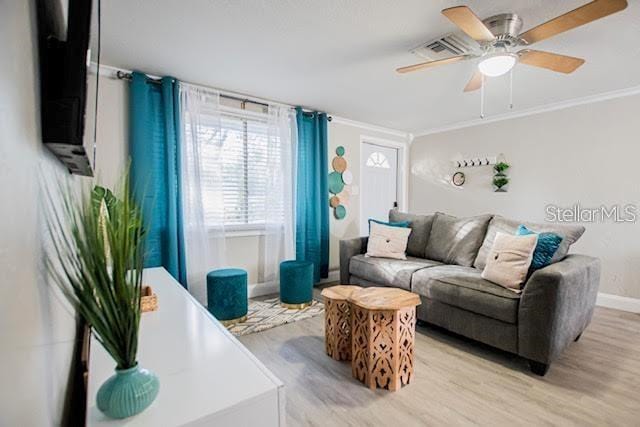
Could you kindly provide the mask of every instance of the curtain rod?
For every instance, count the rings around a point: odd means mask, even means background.
[[[270,105],[265,102],[254,100],[248,97],[244,97],[233,94],[219,90],[213,89],[221,93],[219,94],[226,98],[235,100],[243,102],[249,102],[257,105],[261,105],[267,107]],[[132,81],[132,74],[133,73],[117,69],[116,68],[115,73],[116,78],[123,80]],[[151,83],[157,84],[161,83],[161,79],[153,77],[147,75],[148,79]],[[274,102],[276,104],[286,106],[293,109],[294,107],[290,105]],[[332,117],[329,115],[327,115],[327,120],[332,122]],[[303,114],[307,115],[312,113],[309,111],[303,111]],[[196,86],[202,86],[200,85],[193,85]]]

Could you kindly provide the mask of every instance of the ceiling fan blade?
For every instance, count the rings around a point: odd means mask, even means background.
[[[399,73],[406,73],[416,71],[423,69],[451,63],[457,62],[468,59],[472,57],[471,55],[461,55],[439,60],[431,61],[424,62],[412,65],[399,68],[395,69]]]
[[[550,70],[567,74],[572,73],[586,61],[584,59],[542,51],[526,49],[518,52],[520,62],[527,65],[545,68]]]
[[[543,40],[604,17],[622,10],[627,7],[627,0],[595,0],[587,4],[574,10],[559,16],[533,28],[519,35],[527,44],[531,44]]]
[[[496,38],[493,34],[485,25],[474,13],[472,10],[465,6],[459,6],[442,10],[442,13],[465,33],[475,40],[481,42],[487,42],[492,41]]]
[[[477,68],[472,77],[467,84],[464,89],[464,92],[468,92],[477,90],[481,88],[483,84],[483,76],[482,74]]]

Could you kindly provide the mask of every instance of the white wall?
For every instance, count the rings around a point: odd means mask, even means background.
[[[569,207],[577,203],[585,207],[640,204],[640,186],[638,182],[640,159],[640,95],[626,97],[431,135],[416,138],[411,148],[410,206],[412,211],[423,212],[443,211],[462,216],[486,213],[496,213],[521,220],[544,221],[546,204]],[[601,292],[640,299],[640,225],[636,223],[606,223],[585,224],[586,232],[572,248],[572,252],[588,254],[602,259]],[[511,167],[509,174],[511,181],[508,193],[496,193],[491,190],[491,167],[462,169],[468,175],[464,188],[455,188],[448,183],[454,170],[449,161],[459,156],[495,155],[503,152]]]
[[[47,282],[42,270],[41,259],[43,228],[41,203],[45,196],[39,192],[39,180],[55,182],[58,177],[66,175],[66,169],[45,148],[40,140],[39,99],[39,87],[37,77],[35,1],[3,0],[0,4],[0,118],[0,237],[0,426],[36,426],[58,425],[61,420],[75,337],[75,322],[73,312]]]
[[[113,78],[100,76],[99,87],[98,116],[96,146],[96,179],[104,185],[111,187],[119,184],[122,174],[128,165],[129,105],[129,86],[127,82]],[[89,74],[87,89],[87,106],[86,117],[85,146],[89,150],[93,148],[95,117],[95,88],[96,74]]]

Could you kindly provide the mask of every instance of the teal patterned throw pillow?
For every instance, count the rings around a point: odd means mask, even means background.
[[[407,228],[409,228],[411,222],[407,221],[395,222],[387,222],[376,220],[371,218],[368,220],[369,224],[369,229],[371,229],[371,222],[373,222],[384,225],[389,226]]]
[[[537,233],[528,229],[525,225],[520,225],[515,235],[523,235],[538,234],[538,241],[534,253],[529,273],[542,268],[551,264],[551,260],[561,243],[563,239],[562,237],[554,233],[548,232]]]

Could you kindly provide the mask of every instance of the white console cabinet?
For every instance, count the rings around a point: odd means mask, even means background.
[[[284,426],[284,388],[282,383],[213,317],[176,281],[162,268],[151,268],[144,271],[144,284],[151,286],[158,297],[158,311],[142,313],[140,329],[138,360],[140,365],[155,372],[160,379],[160,392],[154,403],[141,414],[122,420],[109,420],[96,408],[95,399],[98,388],[114,371],[115,363],[93,336],[91,340],[87,401],[87,426]]]

